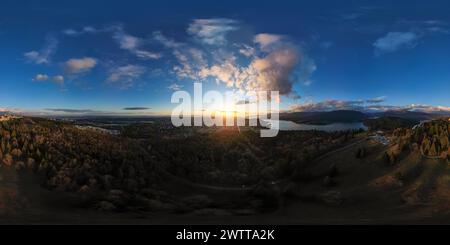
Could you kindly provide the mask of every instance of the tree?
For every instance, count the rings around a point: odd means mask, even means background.
[[[6,154],[3,159],[3,163],[7,166],[11,166],[13,163],[13,158],[10,154]]]
[[[430,147],[429,152],[428,150],[428,155],[432,156],[436,156],[438,154],[437,152],[435,143],[433,142]]]

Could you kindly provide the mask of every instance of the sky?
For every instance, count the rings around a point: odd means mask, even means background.
[[[202,83],[204,91],[210,90],[246,92],[264,90],[275,90],[281,93],[281,110],[307,111],[345,109],[372,110],[402,109],[430,111],[450,111],[450,18],[448,1],[370,1],[245,1],[241,0],[215,1],[100,1],[43,1],[3,0],[0,4],[0,84],[3,89],[0,98],[0,110],[37,114],[82,114],[167,115],[176,106],[170,102],[173,93],[182,89],[192,93],[194,81]]]

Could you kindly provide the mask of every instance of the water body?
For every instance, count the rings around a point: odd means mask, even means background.
[[[369,129],[361,122],[349,123],[335,123],[324,125],[303,124],[299,124],[291,121],[283,120],[278,120],[279,124],[279,130],[284,131],[300,131],[315,130],[328,132],[345,131],[350,131],[362,129],[365,130]],[[262,126],[269,128],[275,127],[274,122],[277,122],[274,120],[265,120],[262,122]]]

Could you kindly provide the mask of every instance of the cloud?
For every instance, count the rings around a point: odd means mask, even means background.
[[[135,81],[146,72],[146,70],[143,66],[135,65],[124,65],[126,66],[115,67],[111,69],[108,77],[106,81],[109,84],[120,85],[118,86],[122,89],[127,89],[134,86],[135,85]]]
[[[381,103],[385,101],[386,100],[386,96],[382,96],[374,98],[370,99],[368,99],[367,98],[366,103],[376,104],[377,103]]]
[[[272,52],[265,57],[253,60],[248,69],[248,72],[252,78],[248,80],[247,86],[246,90],[252,90],[259,91],[257,90],[270,91],[278,91],[282,95],[289,94],[292,90],[293,81],[291,77],[295,68],[299,61],[299,52],[293,47],[285,46]]]
[[[160,31],[157,31],[153,32],[153,39],[158,42],[162,44],[164,47],[169,48],[177,48],[183,45],[182,43],[176,42],[176,41],[165,36]]]
[[[147,40],[128,34],[124,30],[123,25],[113,25],[102,28],[97,28],[90,26],[86,26],[79,30],[69,29],[63,30],[63,34],[70,36],[77,36],[85,34],[110,33],[111,33],[114,40],[118,43],[120,48],[128,51],[135,55],[140,59],[149,60],[158,59],[162,57],[161,53],[156,53],[152,52],[142,49],[142,47],[147,41]]]
[[[330,41],[324,41],[320,43],[320,47],[325,50],[327,50],[331,48],[332,46],[333,48],[334,43]]]
[[[433,19],[425,20],[403,20],[405,19],[398,21],[398,25],[403,27],[412,28],[414,31],[423,35],[434,34],[449,34],[450,32],[450,24],[445,21],[437,20]]]
[[[278,44],[280,41],[282,37],[283,36],[271,34],[265,33],[260,33],[262,34],[257,34],[254,38],[254,42],[260,45],[260,48],[263,50],[267,50],[267,48],[274,44]]]
[[[49,81],[59,85],[63,85],[64,83],[64,76],[60,75],[53,76],[52,78],[48,77],[50,76],[46,74],[38,74],[32,79],[33,81],[44,82]]]
[[[246,99],[244,100],[240,100],[235,103],[235,105],[240,105],[253,104],[254,102],[249,101],[251,100]]]
[[[127,107],[122,109],[124,111],[107,111],[103,110],[83,109],[61,108],[48,108],[41,110],[29,111],[22,114],[35,115],[39,115],[43,116],[47,115],[84,115],[84,116],[88,115],[117,116],[132,116],[141,115],[142,111],[145,111],[145,114],[149,114],[152,112],[146,111],[152,109],[148,107]]]
[[[419,40],[432,35],[445,35],[450,34],[450,26],[448,22],[439,20],[432,19],[426,20],[420,20],[402,19],[391,24],[394,28],[402,30],[410,30],[408,31],[399,31],[389,32],[383,36],[377,39],[373,44],[374,52],[376,56],[382,55],[387,53],[391,53],[401,49],[409,49],[413,48],[417,45]]]
[[[124,32],[120,31],[121,32],[116,32],[114,35],[114,37],[119,44],[120,46],[120,48],[127,50],[133,50],[137,48],[140,44],[142,41],[138,38],[137,37],[126,34]]]
[[[148,110],[152,108],[146,107],[126,107],[122,109],[125,110],[134,111],[141,110]]]
[[[293,95],[293,83],[311,84],[310,76],[317,68],[313,60],[304,53],[301,47],[290,42],[287,36],[265,33],[243,37],[241,42],[234,40],[232,45],[222,45],[228,42],[226,33],[240,28],[237,21],[228,19],[197,19],[192,22],[187,29],[188,33],[195,36],[196,43],[186,42],[182,43],[166,37],[160,32],[153,33],[153,38],[171,50],[175,60],[172,69],[179,79],[190,79],[196,82],[214,81],[218,83],[224,83],[229,87],[243,92],[256,91],[279,91],[281,95]]]
[[[45,47],[38,51],[34,50],[27,52],[23,54],[26,61],[31,63],[38,64],[46,64],[50,63],[50,59],[56,50],[58,45],[58,41],[55,37],[50,36],[48,38],[47,36]]]
[[[9,114],[22,114],[23,112],[23,110],[14,108],[4,108],[0,107],[0,115]]]
[[[35,81],[47,81],[49,78],[49,76],[45,74],[38,74],[32,79]]]
[[[194,19],[190,24],[187,30],[188,34],[192,35],[199,39],[202,42],[209,45],[222,45],[226,43],[226,34],[230,32],[238,29],[236,25],[237,21],[231,19],[221,18],[215,18],[211,19]]]
[[[359,18],[364,15],[361,13],[354,12],[356,13],[352,13],[344,14],[340,15],[340,18],[343,20],[355,20]]]
[[[126,33],[121,25],[112,25],[100,29],[90,26],[86,26],[80,30],[69,29],[63,30],[63,34],[70,36],[77,36],[88,33],[91,34],[108,32],[113,34],[113,39],[118,43],[120,48],[129,51],[137,57],[145,60],[158,59],[163,56],[159,53],[152,52],[142,49],[142,46],[147,42],[146,40]]]
[[[144,50],[141,48],[145,42],[144,40],[138,37],[130,35],[124,32],[122,28],[118,27],[116,31],[114,33],[113,37],[118,43],[121,49],[127,50],[139,58],[147,60],[152,59],[158,59],[162,57],[161,53],[156,53]]]
[[[87,57],[83,57],[85,58],[77,58],[69,59],[69,60],[65,62],[64,67],[65,72],[71,74],[77,74],[87,72],[89,71],[97,65],[97,60],[93,58]]]
[[[295,104],[290,106],[288,111],[293,112],[325,111],[344,110],[353,110],[365,112],[373,112],[396,111],[412,111],[429,113],[433,113],[450,114],[450,107],[446,106],[436,106],[421,104],[414,104],[399,106],[379,104],[386,101],[386,96],[381,96],[372,99],[360,100],[327,100],[315,103],[314,102],[310,102],[299,104]]]
[[[244,44],[243,43],[242,47],[240,47],[238,51],[240,51],[238,52],[246,57],[251,57],[255,56],[256,52],[255,48],[252,47],[248,45]]]
[[[411,104],[402,106],[384,105],[369,105],[365,107],[365,111],[370,112],[376,112],[395,111],[404,111],[421,112],[426,113],[441,114],[450,115],[450,107],[446,106],[437,106],[421,104]]]
[[[169,61],[172,66],[172,72],[180,79],[190,79],[197,82],[212,80],[220,83],[224,83],[229,87],[243,91],[279,91],[281,95],[293,95],[293,83],[311,84],[310,75],[317,69],[314,61],[307,56],[300,47],[290,42],[286,36],[268,33],[261,33],[254,35],[248,32],[246,37],[240,38],[242,42],[233,38],[232,45],[224,45],[229,42],[227,34],[240,28],[240,23],[235,20],[224,18],[214,18],[210,19],[193,19],[185,31],[192,37],[183,42],[167,37],[160,30],[152,33],[151,39],[145,39],[128,34],[121,25],[112,26],[107,28],[99,29],[92,27],[86,27],[80,30],[66,29],[63,34],[75,36],[87,33],[110,32],[121,49],[126,50],[141,59],[158,59],[162,57],[161,53],[144,50],[145,45],[156,42],[170,50],[175,60]],[[147,71],[144,67],[136,65],[125,65],[119,67],[115,66],[109,70],[106,83],[113,84],[118,84],[121,88],[125,89],[133,86],[136,79]],[[90,70],[96,65],[96,61],[85,67],[85,60],[72,60],[65,63],[65,69],[68,74],[76,74]],[[172,90],[181,88],[178,86],[168,87]]]
[[[75,109],[57,108],[47,108],[43,110],[55,112],[72,113],[82,114],[89,113],[97,113],[102,111],[98,111],[89,109]]]
[[[411,104],[406,106],[403,108],[412,111],[417,111],[431,113],[436,113],[443,112],[450,113],[450,107],[444,106],[436,106],[421,104]]]
[[[314,111],[323,111],[346,110],[363,110],[364,101],[360,100],[353,101],[337,100],[328,100],[316,103],[310,102],[302,104],[295,104],[290,106],[289,110],[293,112]]]
[[[373,45],[375,49],[375,54],[378,55],[394,52],[400,49],[405,48],[412,48],[416,46],[419,35],[413,32],[390,32],[383,37],[376,40]]]
[[[313,71],[316,66],[311,63],[307,66],[304,62],[313,62],[305,57],[296,46],[275,37],[276,35],[266,34],[262,35],[257,34],[254,39],[261,43],[261,48],[264,48],[263,52],[258,56],[251,57],[247,66],[239,65],[235,56],[231,55],[224,59],[220,59],[218,63],[201,69],[199,74],[201,78],[211,77],[220,82],[224,82],[229,87],[237,88],[243,91],[279,91],[280,95],[287,95],[293,92],[292,88],[296,80],[294,75],[296,68],[303,70],[303,67],[309,67]],[[301,78],[307,77],[304,73]]]
[[[96,28],[91,26],[86,26],[79,30],[71,29],[66,29],[62,31],[62,33],[68,36],[77,36],[85,34],[93,34],[97,33],[108,32],[113,30],[117,28],[114,26],[107,27],[99,29]]]
[[[86,116],[130,116],[143,115],[143,111],[136,110],[136,111],[131,110],[117,111],[118,110],[112,111],[101,110],[85,109],[61,108],[48,108],[36,110],[11,109],[6,108],[6,112],[14,112],[15,114],[31,116],[38,116],[42,117],[59,115],[64,116],[71,116],[69,115],[77,116],[81,116],[79,115]],[[154,114],[149,111],[145,111],[145,115]],[[0,112],[2,112],[2,108],[0,108]],[[129,107],[132,108],[134,107]],[[140,107],[135,107],[138,108]],[[150,109],[152,108],[147,108]]]
[[[159,59],[163,56],[159,53],[155,53],[147,51],[141,50],[135,50],[134,52],[137,57],[143,59]]]
[[[79,32],[75,30],[71,29],[67,29],[62,31],[63,33],[63,34],[71,36],[79,35]]]
[[[65,79],[64,76],[61,75],[57,75],[53,77],[52,80],[53,82],[61,85],[64,84]]]
[[[184,87],[181,85],[179,85],[175,83],[174,83],[169,86],[167,88],[172,91],[178,91],[182,89]]]
[[[196,48],[190,47],[191,48],[178,49],[174,50],[173,54],[177,60],[178,64],[173,67],[173,70],[179,78],[189,78],[193,79],[197,81],[201,79],[200,72],[207,64],[207,62],[202,51]]]

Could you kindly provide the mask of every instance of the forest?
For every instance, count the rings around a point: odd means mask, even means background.
[[[50,190],[69,192],[79,196],[86,207],[110,210],[147,209],[185,209],[176,197],[164,191],[163,185],[167,182],[167,178],[175,177],[194,183],[213,186],[232,187],[251,187],[250,191],[257,189],[265,195],[271,192],[264,189],[268,183],[285,178],[308,178],[306,169],[311,160],[354,139],[357,132],[344,132],[328,133],[316,131],[292,132],[281,132],[278,138],[260,138],[258,132],[249,128],[204,128],[194,129],[188,128],[166,129],[160,124],[131,125],[125,128],[120,136],[75,127],[72,123],[36,118],[24,118],[0,122],[0,155],[2,166],[12,167],[19,171],[31,172],[42,177],[42,186]],[[249,195],[249,202],[255,198],[262,198]],[[148,133],[142,135],[143,130]]]

